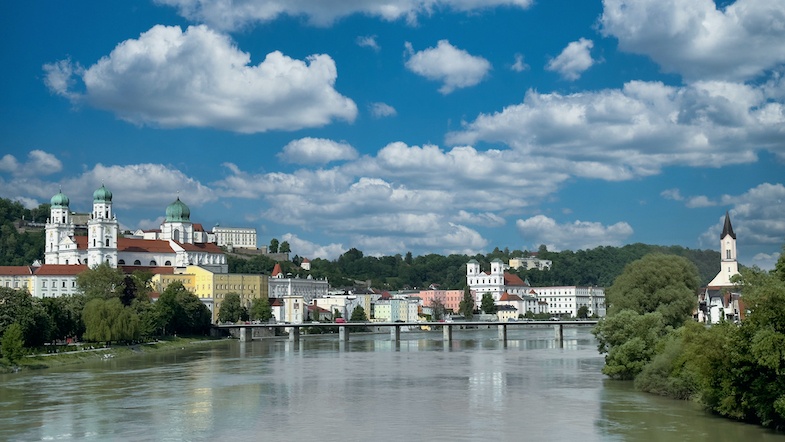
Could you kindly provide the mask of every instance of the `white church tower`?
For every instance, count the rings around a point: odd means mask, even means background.
[[[726,213],[723,230],[720,236],[721,266],[720,271],[708,285],[710,287],[726,287],[735,285],[731,281],[731,277],[739,273],[738,268],[736,242],[736,236],[733,230],[728,211]]]
[[[164,222],[161,226],[161,238],[165,240],[172,240],[179,243],[190,244],[194,244],[194,229],[193,224],[190,220],[190,210],[187,205],[180,200],[178,196],[175,202],[171,203],[166,210],[166,217]]]
[[[118,263],[117,244],[119,224],[112,210],[112,193],[103,185],[93,193],[93,210],[87,224],[88,230],[88,250],[87,263],[90,267],[94,267],[104,262],[108,263],[111,267],[116,268]]]
[[[60,256],[61,248],[66,247],[72,244],[75,252],[76,248],[75,244],[72,239],[74,232],[74,226],[72,220],[69,206],[70,202],[69,198],[60,190],[57,194],[52,197],[50,201],[50,215],[45,227],[46,240],[45,249],[45,264],[66,264],[66,262],[61,262]]]

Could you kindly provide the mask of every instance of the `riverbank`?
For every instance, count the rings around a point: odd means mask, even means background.
[[[20,371],[37,370],[87,362],[109,359],[131,357],[154,352],[169,351],[178,351],[195,344],[206,344],[225,341],[227,338],[199,337],[174,337],[152,342],[130,345],[118,345],[107,347],[84,347],[78,350],[55,353],[44,353],[26,356],[16,364],[9,364],[5,359],[0,359],[0,374],[14,373]]]

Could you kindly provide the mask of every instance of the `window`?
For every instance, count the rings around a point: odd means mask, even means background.
[[[151,266],[155,266],[157,265],[155,260],[151,260],[149,264]]]
[[[141,265],[141,264],[140,260],[135,260],[134,263],[134,265]]]
[[[729,250],[726,250],[726,259],[731,259],[731,250],[727,249]]]
[[[106,238],[105,241],[105,247],[109,247],[110,246],[110,242],[109,238]]]
[[[125,261],[121,259],[121,260],[118,261],[118,265],[125,265]]]
[[[66,288],[66,282],[64,279],[62,282],[62,288]]]
[[[45,280],[43,281],[42,282],[42,287],[45,288],[46,288],[47,284]]]

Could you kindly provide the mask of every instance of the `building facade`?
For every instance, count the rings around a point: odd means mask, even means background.
[[[716,324],[724,320],[731,321],[738,321],[744,318],[744,308],[740,292],[732,281],[733,277],[739,274],[738,269],[736,238],[731,222],[729,212],[726,212],[723,228],[720,238],[720,251],[721,255],[720,270],[708,285],[700,290],[698,300],[697,318],[699,322],[704,322]]]

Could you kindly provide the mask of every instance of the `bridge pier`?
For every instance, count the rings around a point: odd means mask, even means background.
[[[349,331],[348,327],[344,326],[339,326],[339,341],[344,343],[349,341]]]
[[[289,333],[289,341],[292,342],[299,342],[300,338],[300,328],[298,327],[291,327]]]
[[[391,330],[391,340],[397,343],[401,342],[400,341],[400,326],[395,326],[391,327],[390,332]]]
[[[443,325],[443,340],[447,342],[452,342],[452,326],[450,325]]]
[[[554,326],[555,328],[555,333],[558,344],[560,348],[563,348],[564,339],[563,338],[563,326],[562,324],[558,324]]]
[[[496,327],[498,327],[498,337],[505,347],[507,346],[507,325],[505,324],[500,324]]]
[[[239,330],[239,336],[240,342],[250,342],[252,339],[252,333],[253,329],[249,327],[240,327]]]

